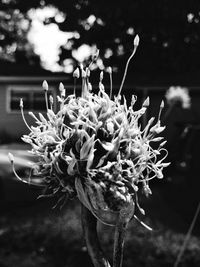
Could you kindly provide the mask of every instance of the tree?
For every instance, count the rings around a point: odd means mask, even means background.
[[[77,65],[77,59],[73,56],[73,51],[79,48],[82,44],[95,45],[100,49],[100,56],[103,60],[105,66],[112,66],[120,71],[132,49],[133,40],[135,34],[139,34],[141,39],[141,47],[138,51],[133,66],[136,72],[150,73],[162,73],[175,74],[192,73],[196,71],[200,68],[199,52],[200,36],[199,26],[200,12],[200,2],[196,0],[190,1],[185,1],[177,0],[173,1],[167,0],[157,0],[153,2],[141,0],[137,0],[133,1],[129,0],[110,1],[102,0],[79,0],[75,1],[71,0],[67,1],[63,0],[50,0],[42,1],[34,0],[28,1],[16,0],[13,7],[26,17],[28,11],[32,8],[42,7],[50,5],[54,6],[66,16],[62,21],[56,21],[55,17],[49,17],[44,23],[47,25],[51,23],[58,25],[60,30],[64,32],[75,32],[78,34],[70,38],[67,45],[62,45],[58,63],[62,66],[66,58],[73,58],[73,64]],[[3,2],[14,2],[12,0]]]
[[[26,14],[16,7],[16,4],[14,0],[5,0],[1,2],[0,7],[0,59],[8,61],[14,61],[26,63],[31,63],[33,59],[36,61],[37,57],[34,53],[31,44],[27,40],[27,33],[30,27],[30,21],[26,15]]]

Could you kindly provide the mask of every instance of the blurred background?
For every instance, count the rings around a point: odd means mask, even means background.
[[[33,119],[28,115],[28,111],[45,112],[44,94],[41,87],[43,80],[47,80],[52,95],[56,96],[60,81],[64,84],[69,95],[73,92],[73,84],[72,73],[80,64],[87,65],[96,50],[100,50],[99,56],[93,67],[91,78],[93,84],[98,85],[100,69],[104,71],[104,87],[109,88],[108,66],[112,66],[114,94],[118,92],[126,62],[132,51],[134,37],[138,34],[140,38],[140,44],[136,54],[129,67],[128,73],[122,93],[130,101],[133,94],[138,96],[138,108],[147,96],[150,96],[150,106],[142,122],[143,126],[148,119],[158,113],[161,100],[165,100],[165,107],[161,118],[163,123],[167,125],[164,135],[167,140],[168,158],[172,165],[165,171],[164,180],[152,181],[152,195],[147,199],[141,195],[141,203],[146,212],[142,220],[154,229],[151,233],[138,223],[132,220],[127,235],[123,266],[145,266],[149,267],[166,266],[173,266],[200,201],[199,153],[200,149],[200,9],[199,0],[156,0],[152,1],[136,0],[101,1],[93,0],[48,0],[44,1],[32,0],[0,0],[0,267],[40,267],[44,266],[57,267],[92,266],[82,236],[79,203],[75,200],[68,203],[61,209],[52,207],[56,204],[56,199],[36,199],[41,193],[41,189],[21,183],[14,176],[7,155],[11,151],[15,157],[17,171],[23,178],[28,176],[29,162],[34,160],[28,152],[30,148],[21,141],[21,135],[28,133],[20,114],[19,101],[23,97],[25,114],[28,123],[33,124]],[[179,266],[200,266],[200,219],[198,214],[192,233]],[[99,224],[99,230],[105,252],[111,259],[112,251],[113,229]]]

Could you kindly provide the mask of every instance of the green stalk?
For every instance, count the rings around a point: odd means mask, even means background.
[[[88,251],[88,252],[95,267],[110,267],[110,265],[108,261],[105,257],[100,245],[97,233],[97,220],[87,208],[82,204],[82,226],[85,239]]]
[[[125,79],[127,75],[128,67],[131,60],[135,54],[137,49],[137,46],[135,46],[133,51],[129,58],[128,59],[126,64],[124,73],[120,87],[118,94],[118,98],[120,95],[125,81]]]
[[[128,225],[129,222],[133,216],[135,207],[134,204],[130,204],[130,205],[120,211],[118,219],[115,230],[114,243],[113,262],[113,267],[122,267],[123,257],[123,251],[125,238],[126,232]]]
[[[182,246],[175,262],[174,267],[177,267],[179,264],[186,248],[189,240],[191,236],[193,228],[194,228],[196,221],[200,211],[200,201],[197,207],[196,211],[190,226],[185,238]]]

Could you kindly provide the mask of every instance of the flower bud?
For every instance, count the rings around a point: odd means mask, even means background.
[[[86,68],[86,76],[89,77],[90,77],[90,69],[88,68]]]
[[[28,114],[37,121],[37,117],[35,116],[33,112],[29,111]]]
[[[11,163],[15,162],[14,161],[14,157],[13,154],[9,152],[8,155],[8,157]]]
[[[144,107],[148,107],[150,103],[149,97],[147,97],[142,106]]]
[[[100,74],[100,82],[102,82],[103,78],[103,71],[101,71]]]
[[[82,68],[81,73],[82,78],[86,78],[86,73]]]
[[[163,109],[164,107],[164,101],[162,100],[160,105],[160,109]]]
[[[111,74],[112,74],[112,68],[109,66],[107,69],[108,73]]]
[[[59,86],[59,90],[61,93],[64,89],[65,91],[63,83],[61,82],[60,82]]]
[[[44,91],[48,91],[48,84],[46,80],[44,80],[42,84],[42,86],[44,90]]]
[[[136,48],[139,44],[139,36],[137,34],[134,39],[134,45]]]
[[[88,83],[88,91],[91,92],[92,91],[92,87],[91,83]]]
[[[50,95],[49,98],[50,103],[51,103],[52,105],[54,100],[52,95]]]
[[[20,108],[23,108],[23,100],[24,99],[20,98]]]
[[[168,141],[163,141],[160,145],[160,147],[163,147],[167,142]]]
[[[79,68],[75,68],[77,69],[73,72],[73,77],[77,79],[79,79],[80,75],[80,73]]]
[[[92,61],[96,61],[99,55],[99,49],[97,49],[95,54],[93,55],[92,60]]]
[[[155,172],[158,179],[162,179],[163,178],[163,174],[161,170],[158,170]]]
[[[114,125],[112,121],[108,121],[106,125],[107,127],[107,129],[110,133],[111,134],[115,133],[114,132]]]

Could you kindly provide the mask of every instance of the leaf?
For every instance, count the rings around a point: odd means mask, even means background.
[[[80,151],[80,159],[82,160],[87,159],[88,156],[91,148],[93,147],[95,135],[91,136],[93,137],[87,139],[86,141],[83,145]]]
[[[89,200],[87,195],[84,190],[80,179],[81,178],[77,177],[75,179],[75,186],[77,193],[77,195],[82,204],[91,211],[92,211],[92,208]]]
[[[101,142],[99,139],[99,141],[103,148],[107,151],[113,151],[114,147],[114,144],[110,142]]]

